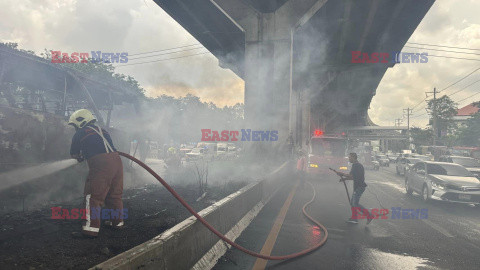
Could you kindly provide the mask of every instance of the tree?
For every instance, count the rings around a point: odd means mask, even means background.
[[[444,130],[447,134],[452,134],[452,132],[456,127],[453,118],[456,114],[458,109],[456,103],[446,95],[445,95],[440,98],[436,99],[436,103],[433,99],[428,102],[427,108],[432,116],[435,108],[436,110],[437,122],[437,126],[438,138]],[[433,118],[431,122],[433,125]]]
[[[459,144],[466,146],[478,146],[480,143],[480,113],[475,113],[472,117],[468,119],[465,126],[460,128],[458,134],[458,140]]]
[[[422,129],[417,127],[411,127],[410,132],[411,136],[416,149],[418,149],[422,145],[431,145],[432,143],[433,132],[431,128]]]
[[[136,94],[141,98],[145,98],[145,91],[140,85],[133,77],[124,75],[124,74],[115,73],[115,67],[111,63],[95,62],[90,58],[87,63],[83,63],[79,62],[75,63],[58,63],[58,64],[74,70],[78,71],[94,79],[108,83],[117,86],[123,87]],[[19,49],[17,43],[8,42],[6,43],[1,43],[0,41],[0,46],[5,46],[9,48],[36,56],[35,51]],[[44,52],[40,53],[40,57],[46,60],[51,61],[52,57],[51,50],[44,49]]]

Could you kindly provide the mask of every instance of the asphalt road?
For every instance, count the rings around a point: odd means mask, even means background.
[[[385,208],[400,207],[404,209],[428,209],[428,219],[393,219],[390,213],[387,219],[374,220],[368,227],[365,220],[360,220],[358,225],[345,223],[351,214],[343,184],[339,183],[336,175],[329,173],[317,177],[311,180],[317,194],[315,202],[306,210],[315,218],[327,227],[329,235],[327,242],[323,247],[303,257],[286,261],[268,261],[265,268],[272,269],[449,269],[480,269],[480,208],[471,206],[439,202],[423,203],[419,195],[409,196],[405,194],[404,177],[395,175],[395,166],[387,168],[383,167],[378,171],[366,171],[367,189],[359,202],[367,208]],[[311,199],[313,192],[309,185],[299,185],[295,189],[296,179],[288,180],[236,241],[245,247],[255,251],[268,250],[269,242],[273,248],[270,255],[284,255],[297,252],[313,245],[323,236],[323,232],[309,223],[302,213],[302,206]],[[231,249],[219,261],[214,269],[264,269],[260,261],[235,249]],[[283,222],[277,218],[282,208],[287,211]],[[276,239],[274,234],[275,222],[281,226]],[[288,197],[293,193],[290,206]],[[349,189],[351,195],[352,187],[350,182]],[[270,240],[265,244],[268,236]]]

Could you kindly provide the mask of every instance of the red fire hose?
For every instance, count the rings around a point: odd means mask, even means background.
[[[281,256],[269,256],[260,254],[249,250],[237,244],[229,239],[221,233],[214,228],[204,219],[189,205],[185,201],[177,192],[156,173],[148,166],[139,160],[132,156],[128,154],[121,152],[117,152],[122,156],[123,156],[133,161],[142,167],[155,177],[181,204],[205,226],[212,232],[224,241],[243,252],[252,256],[267,260],[284,260],[302,256],[315,250],[324,245],[326,241],[328,236],[328,232],[326,228],[320,223],[306,213],[306,207],[314,201],[315,197],[315,190],[311,184],[309,183],[312,187],[314,194],[311,200],[304,205],[302,210],[304,215],[311,221],[315,224],[325,232],[323,239],[316,245],[312,247],[297,253]]]

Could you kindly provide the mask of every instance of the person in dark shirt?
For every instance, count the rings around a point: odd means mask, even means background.
[[[108,144],[106,145],[101,137],[98,133],[100,130],[97,126],[90,124],[84,127],[77,130],[73,137],[70,151],[70,155],[75,158],[81,162],[85,159],[90,159],[90,158],[99,154],[106,153],[106,147],[111,146],[111,152],[115,152],[117,151],[114,146],[110,136],[108,132],[101,128],[101,130]]]
[[[367,225],[372,221],[372,217],[368,213],[368,209],[364,207],[359,203],[360,199],[366,188],[364,169],[363,165],[358,162],[357,153],[349,153],[349,161],[352,165],[350,173],[346,174],[341,172],[337,172],[338,175],[341,176],[343,181],[348,180],[353,180],[353,185],[354,189],[350,203],[352,212],[352,217],[347,220],[348,223],[359,224],[357,218],[359,214],[367,213]]]
[[[96,120],[91,112],[85,109],[74,112],[67,123],[75,127],[76,132],[72,139],[70,154],[80,162],[86,159],[89,167],[89,171],[85,185],[84,192],[85,199],[84,204],[86,210],[88,211],[82,225],[82,233],[76,232],[72,233],[72,237],[86,237],[91,238],[97,236],[100,228],[101,218],[106,219],[101,211],[101,207],[105,204],[107,211],[112,214],[104,223],[117,229],[123,228],[124,224],[123,219],[124,214],[123,209],[122,195],[123,191],[123,166],[119,155],[113,144],[111,137],[107,131],[95,125]]]

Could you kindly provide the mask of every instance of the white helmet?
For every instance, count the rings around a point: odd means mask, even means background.
[[[77,128],[82,128],[93,121],[97,121],[96,120],[92,113],[88,110],[84,109],[80,109],[80,110],[75,111],[70,117],[68,124],[73,126]]]

